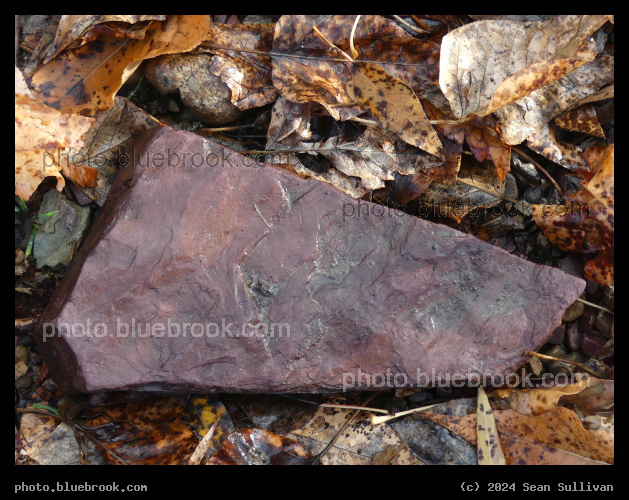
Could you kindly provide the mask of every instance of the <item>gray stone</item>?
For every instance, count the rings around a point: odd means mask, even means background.
[[[54,270],[67,266],[71,261],[73,246],[78,247],[82,240],[88,226],[90,211],[89,206],[82,207],[71,201],[65,195],[52,188],[44,196],[36,222],[38,226],[35,236],[33,250],[37,269],[47,266]],[[52,212],[57,212],[48,216],[44,215]]]
[[[240,117],[242,113],[231,101],[231,90],[219,77],[210,72],[209,68],[212,58],[206,54],[170,54],[153,59],[147,63],[146,71],[147,77],[160,93],[167,94],[179,91],[182,101],[198,119],[210,125],[219,125],[231,122]]]
[[[329,185],[270,166],[256,166],[253,161],[191,133],[164,128],[149,131],[136,141],[130,166],[122,168],[99,215],[64,280],[59,284],[36,330],[40,348],[60,389],[69,393],[130,389],[159,391],[256,393],[319,392],[388,388],[430,383],[444,376],[510,373],[527,361],[523,351],[538,349],[560,323],[564,311],[582,293],[586,282],[555,269],[520,259],[464,233],[368,202],[354,200]]]

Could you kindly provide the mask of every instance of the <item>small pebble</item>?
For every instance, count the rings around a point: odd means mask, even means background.
[[[581,278],[583,277],[584,266],[581,257],[577,256],[573,254],[567,254],[564,258],[560,260],[558,267],[563,271],[574,276]]]
[[[594,325],[607,339],[611,338],[611,334],[614,317],[613,315],[604,311],[599,310],[595,320]]]
[[[573,352],[563,356],[564,361],[554,361],[550,363],[549,368],[552,373],[557,374],[563,374],[568,375],[573,374],[577,367],[573,364],[565,361],[583,362],[583,356],[578,352]]]
[[[515,177],[510,173],[506,175],[505,188],[505,197],[517,200],[519,196],[517,183]]]
[[[549,339],[548,342],[552,344],[559,345],[563,344],[566,330],[566,325],[562,324],[554,330]]]
[[[554,358],[563,358],[566,354],[566,350],[562,346],[558,345],[554,345],[544,353],[547,356],[551,356]],[[552,361],[548,359],[542,359],[542,364],[547,367]]]
[[[603,348],[606,343],[605,339],[589,334],[584,334],[583,340],[581,346],[581,350],[585,356],[590,357],[594,356],[599,351]]]
[[[592,298],[599,294],[600,290],[603,287],[594,281],[588,280],[586,282],[586,287],[585,291],[589,301],[593,302]]]
[[[611,310],[615,309],[614,308],[614,293],[612,288],[608,287],[606,287],[604,291],[603,298],[601,305]]]
[[[31,376],[29,374],[25,374],[15,381],[15,385],[17,386],[19,390],[26,390],[31,388],[33,384],[33,380]]]
[[[566,344],[568,348],[572,351],[577,351],[580,349],[584,334],[579,331],[578,324],[577,322],[573,322],[567,327],[566,334]]]
[[[430,391],[424,390],[420,390],[408,396],[407,397],[408,401],[415,404],[421,404],[432,400],[433,396]]]
[[[531,187],[526,189],[524,193],[524,198],[528,203],[533,204],[539,204],[541,200],[542,196],[542,192],[541,188],[536,186],[537,187]]]
[[[16,381],[27,373],[28,369],[28,367],[24,362],[20,361],[18,361],[15,365],[15,379]]]
[[[563,322],[568,323],[573,321],[579,318],[582,314],[584,310],[584,304],[576,300],[564,313],[562,320]]]
[[[15,361],[16,363],[22,361],[20,362],[27,363],[28,361],[29,355],[28,350],[25,346],[19,345],[15,347]]]
[[[439,386],[436,389],[436,396],[440,398],[448,398],[452,396],[453,388],[450,386],[443,387]]]
[[[580,316],[578,321],[579,325],[579,330],[584,333],[590,333],[594,324],[595,318],[596,320],[597,311],[594,307],[587,306],[584,311],[582,315]]]

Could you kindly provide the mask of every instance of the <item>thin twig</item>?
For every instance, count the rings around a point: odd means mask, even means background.
[[[422,412],[431,408],[438,406],[440,403],[436,404],[404,411],[393,414],[395,415],[381,416],[372,416],[372,425],[377,425],[393,419],[408,415],[414,413]]]
[[[541,171],[549,180],[551,182],[562,198],[564,198],[563,192],[555,180],[550,175],[539,163],[523,152],[519,149],[511,145],[511,149],[529,161]]]
[[[206,127],[198,129],[197,132],[211,132],[209,133],[217,132],[232,131],[245,128],[249,128],[253,126],[251,125],[242,125],[240,126],[221,127],[213,128],[208,128]]]
[[[600,374],[590,369],[584,365],[580,363],[573,361],[563,359],[537,353],[530,351],[525,351],[525,355],[529,356],[533,356],[548,360],[557,361],[568,363],[574,365],[596,377],[600,377]]]
[[[337,50],[351,63],[355,62],[354,61],[350,56],[343,51],[337,47],[324,36],[316,26],[313,26],[313,30],[317,36],[318,36],[326,43],[332,48],[336,49]]]
[[[354,46],[354,37],[357,25],[361,15],[357,15],[353,25],[352,30],[350,36],[350,47],[351,53],[353,58],[356,59],[359,55]]]
[[[585,300],[584,299],[576,298],[577,301],[596,308],[614,315],[614,311],[611,310],[604,307]]]
[[[406,27],[419,34],[425,34],[428,33],[424,30],[416,27],[403,20],[400,16],[395,15],[391,16]]]
[[[390,411],[376,408],[352,405],[339,405],[333,404],[323,403],[318,406],[321,407],[326,408],[349,409],[373,412],[387,414],[385,415],[390,415]]]
[[[313,459],[312,465],[316,465],[321,459],[325,453],[327,453],[349,425],[357,416],[363,408],[359,410],[355,410],[348,418],[341,427],[337,433],[334,437],[318,455]],[[363,406],[369,403],[371,400],[375,398],[378,393],[375,392],[367,398],[363,403]]]
[[[344,53],[347,57],[343,58],[338,58],[302,55],[296,54],[292,54],[270,51],[263,51],[235,48],[218,45],[209,44],[201,47],[208,50],[225,50],[237,52],[257,54],[273,58],[282,58],[297,59],[314,60],[332,62],[347,62],[349,56]],[[415,62],[405,62],[383,61],[367,59],[358,59],[350,62],[364,62],[378,64],[409,66],[416,66],[419,64]],[[337,46],[331,45],[339,50]]]
[[[426,30],[427,33],[431,32],[432,30],[427,24],[422,21],[419,17],[415,15],[411,15],[411,17],[421,28]]]

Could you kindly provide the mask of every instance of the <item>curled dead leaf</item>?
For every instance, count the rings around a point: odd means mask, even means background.
[[[469,115],[484,116],[560,78],[594,58],[597,54],[595,44],[586,38],[607,21],[608,16],[558,16],[546,21],[532,21],[526,22],[495,20],[473,22],[449,33],[442,39],[439,86],[447,98],[456,117],[464,118]]]

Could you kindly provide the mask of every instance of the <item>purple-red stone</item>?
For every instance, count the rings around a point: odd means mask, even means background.
[[[254,162],[197,135],[164,127],[153,129],[138,139],[130,154],[131,166],[122,167],[106,201],[64,280],[60,283],[38,327],[38,342],[58,386],[67,393],[130,389],[190,392],[323,392],[424,384],[440,375],[505,374],[527,361],[523,351],[538,349],[560,323],[564,311],[582,293],[586,282],[562,271],[528,262],[461,232],[368,202],[353,200],[329,185],[270,166],[248,166]]]

